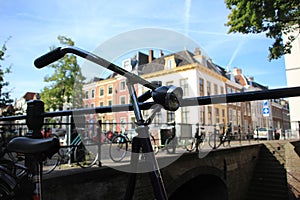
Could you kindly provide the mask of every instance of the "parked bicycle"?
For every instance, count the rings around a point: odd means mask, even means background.
[[[203,144],[204,146],[205,136],[205,132],[204,127],[198,127],[200,126],[196,124],[196,132],[194,136],[190,135],[191,136],[186,135],[179,137],[176,136],[175,131],[176,133],[175,124],[173,124],[173,128],[174,127],[172,131],[174,132],[173,135],[171,135],[166,139],[165,144],[163,149],[164,149],[169,153],[175,153],[177,148],[181,147],[189,152],[199,149],[197,150],[202,149]]]
[[[0,131],[0,160],[4,159],[8,159],[14,162],[17,162],[18,160],[18,155],[12,152],[7,151],[7,147],[6,149],[8,143],[7,134],[6,136],[6,131],[1,128]]]
[[[195,150],[197,152],[202,149],[203,145],[204,145],[205,135],[205,131],[204,127],[199,127],[199,125],[195,125],[197,126],[196,128],[196,132],[193,139],[188,143],[190,144],[186,146],[187,150],[187,151],[191,152]]]
[[[44,173],[47,174],[51,172],[58,167],[59,167],[63,164],[68,164],[75,163],[82,168],[87,168],[91,167],[97,163],[98,159],[98,144],[92,139],[86,137],[82,138],[82,134],[76,131],[73,133],[76,137],[71,141],[70,145],[62,146],[60,148],[58,152],[54,155],[53,155],[51,159],[47,159],[44,163]]]
[[[7,151],[12,152],[16,152],[21,153],[25,155],[25,166],[10,160],[5,159],[0,162],[0,200],[42,200],[42,194],[41,179],[43,171],[43,162],[47,157],[49,158],[58,151],[59,147],[59,141],[56,137],[44,139],[35,139],[27,137],[16,137],[9,142],[7,146]]]
[[[132,139],[133,138],[131,134],[131,137],[127,136],[129,135],[127,131],[123,132],[125,133],[121,133],[117,135],[112,138],[111,143],[109,149],[109,155],[111,159],[115,162],[119,162],[122,161],[126,156],[128,154],[126,153],[131,151]],[[155,138],[150,134],[150,138],[152,149],[153,147],[153,151],[156,155],[158,152],[158,147],[156,143]]]
[[[215,149],[221,146],[222,144],[225,147],[230,147],[231,135],[231,123],[229,123],[226,130],[224,134],[220,134],[219,129],[219,127],[215,127],[215,129],[213,133],[209,136],[209,146],[214,149]]]

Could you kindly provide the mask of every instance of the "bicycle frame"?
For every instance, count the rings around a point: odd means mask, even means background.
[[[73,151],[74,153],[75,148],[82,143],[80,135],[78,134],[73,140],[70,145],[64,146],[63,147],[63,148],[67,148],[68,149],[66,153],[64,153],[68,155],[69,158],[72,153]]]

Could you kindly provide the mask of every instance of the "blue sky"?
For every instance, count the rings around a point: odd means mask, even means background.
[[[240,67],[245,75],[254,76],[255,81],[273,88],[286,87],[285,64],[283,58],[268,62],[268,47],[272,44],[272,40],[266,38],[264,34],[255,35],[227,34],[228,29],[225,25],[229,12],[226,8],[223,0],[171,0],[161,1],[155,0],[147,1],[130,0],[124,1],[88,0],[84,1],[72,0],[53,0],[49,1],[21,0],[10,1],[6,0],[0,0],[0,42],[1,46],[11,35],[11,39],[7,43],[8,48],[6,61],[0,64],[7,66],[11,64],[13,73],[6,76],[12,90],[12,98],[19,98],[28,91],[40,92],[45,85],[43,81],[44,76],[52,72],[47,69],[37,69],[32,65],[35,58],[48,51],[50,46],[58,46],[57,35],[63,35],[69,37],[74,41],[75,45],[91,52],[106,41],[115,36],[132,30],[151,27],[171,30],[185,35],[195,41],[209,56],[218,65],[231,68]],[[79,60],[79,64],[84,61]]]

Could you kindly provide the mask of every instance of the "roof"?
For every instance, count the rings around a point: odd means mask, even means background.
[[[150,63],[139,65],[138,70],[139,74],[146,74],[158,71],[164,70],[165,63],[165,59],[166,57],[175,56],[175,60],[176,64],[177,67],[186,65],[191,64],[197,62],[193,57],[194,57],[194,54],[187,50],[184,50],[176,53],[170,54],[156,58]]]
[[[33,92],[26,92],[24,96],[23,94],[23,98],[27,101],[34,99],[34,97],[35,97],[37,93]]]

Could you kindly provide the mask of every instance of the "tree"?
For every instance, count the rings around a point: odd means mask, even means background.
[[[41,98],[45,104],[45,110],[48,111],[51,109],[56,110],[56,109],[61,110],[63,109],[64,105],[68,104],[69,105],[73,105],[69,108],[76,108],[81,107],[83,103],[82,99],[83,95],[82,86],[83,88],[83,82],[85,78],[82,75],[80,67],[77,63],[77,59],[75,55],[67,54],[63,58],[48,67],[54,70],[54,73],[50,76],[46,76],[43,81],[50,83],[50,86],[44,88],[41,93]],[[63,45],[74,46],[74,42],[71,39],[64,36],[58,36],[59,43]],[[54,50],[53,46],[50,50]]]
[[[227,7],[231,12],[228,17],[228,21],[226,25],[230,27],[228,33],[234,33],[238,32],[246,34],[252,33],[256,34],[261,33],[266,33],[266,37],[270,38],[275,40],[273,44],[269,48],[269,60],[275,59],[279,58],[285,54],[291,53],[291,43],[299,36],[300,14],[300,0],[224,0]],[[289,35],[288,40],[284,43],[282,36],[284,34]]]
[[[0,108],[2,108],[6,107],[12,103],[13,101],[14,100],[10,99],[10,93],[11,91],[5,89],[9,84],[9,82],[5,81],[5,74],[11,73],[11,66],[7,67],[4,67],[0,62]],[[4,61],[5,59],[5,54],[7,50],[6,44],[7,40],[2,46],[0,50],[0,61]],[[3,113],[3,115],[12,114],[10,113]]]

